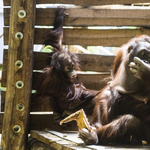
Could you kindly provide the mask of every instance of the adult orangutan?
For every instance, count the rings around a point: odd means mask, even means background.
[[[63,33],[63,21],[65,13],[65,9],[60,7],[56,11],[54,24],[54,28],[48,33],[46,35],[45,45],[51,45],[53,48],[53,52],[49,66],[43,69],[43,73],[39,76],[35,89],[36,89],[36,94],[38,102],[38,103],[46,109],[46,107],[52,107],[54,112],[54,116],[55,121],[59,121],[71,113],[72,113],[82,108],[83,108],[85,112],[88,116],[92,116],[93,111],[96,101],[92,98],[95,97],[99,92],[100,91],[89,90],[80,84],[74,84],[74,83],[73,79],[77,76],[77,72],[75,71],[79,70],[79,63],[78,57],[74,54],[67,51],[66,50],[62,45]]]
[[[83,139],[86,144],[106,144],[121,143],[142,144],[142,141],[147,141],[145,142],[150,143],[150,101],[149,103],[150,97],[150,36],[143,35],[138,37],[131,39],[127,44],[123,45],[116,58],[114,63],[114,67],[113,71],[114,75],[113,79],[110,84],[105,87],[99,95],[94,98],[97,99],[97,103],[94,109],[93,118],[93,126],[97,128],[93,128],[90,132],[84,128],[79,131],[79,136]]]

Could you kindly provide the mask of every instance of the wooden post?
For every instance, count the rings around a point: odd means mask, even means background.
[[[3,121],[2,138],[1,145],[3,148],[3,150],[25,150],[27,145],[28,126],[30,107],[30,98],[32,87],[32,83],[33,49],[34,32],[35,16],[36,4],[36,0],[11,0],[11,12],[10,19],[9,40],[8,61],[7,84],[6,99],[4,117]]]

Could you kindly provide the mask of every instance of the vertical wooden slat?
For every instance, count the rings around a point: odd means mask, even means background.
[[[2,146],[4,150],[25,150],[27,145],[27,141],[29,113],[31,90],[32,83],[31,79],[32,79],[33,57],[33,46],[34,32],[35,16],[36,0],[11,0],[11,10],[10,21],[9,40],[8,61],[7,84],[6,101],[4,117],[3,123],[2,136],[1,146]],[[25,18],[19,18],[18,16],[18,12],[19,10],[23,10],[27,13],[26,14]],[[22,32],[23,34],[23,39],[21,40],[17,40],[14,35],[18,32]],[[21,60],[23,62],[23,66],[21,69],[14,65],[17,60]],[[18,81],[22,81],[24,85],[20,90],[16,86],[16,82]],[[20,102],[24,105],[24,109],[21,111],[17,110],[17,106]],[[14,133],[14,128],[15,124],[20,126],[20,131],[19,128],[15,128],[18,133]]]

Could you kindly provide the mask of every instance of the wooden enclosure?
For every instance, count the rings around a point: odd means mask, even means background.
[[[93,0],[35,0],[32,1],[28,0],[4,0],[4,6],[11,6],[11,8],[4,8],[4,44],[9,46],[9,50],[4,49],[2,80],[2,87],[6,87],[7,91],[1,91],[1,101],[0,126],[0,132],[2,132],[2,145],[5,150],[21,150],[26,149],[27,134],[32,130],[42,130],[46,128],[59,131],[67,128],[64,126],[60,126],[53,121],[52,109],[46,110],[44,111],[39,108],[34,106],[35,101],[33,92],[37,77],[42,69],[48,65],[47,60],[50,53],[37,52],[33,52],[33,44],[43,44],[43,35],[49,28],[41,28],[41,26],[53,26],[55,8],[36,8],[36,4],[73,4],[76,6],[66,6],[66,12],[70,15],[65,18],[64,40],[63,42],[67,45],[96,46],[119,47],[135,36],[141,35],[143,34],[150,35],[150,31],[149,27],[150,23],[150,7],[141,8],[140,6],[131,7],[130,4],[135,3],[148,3],[148,0],[107,0],[103,1]],[[107,83],[106,78],[111,75],[111,71],[113,66],[114,56],[78,53],[82,72],[79,72],[78,76],[75,82],[82,83],[86,88],[98,90],[102,89]],[[88,29],[89,26],[116,26],[115,29]],[[14,37],[17,32],[23,32],[23,39],[16,42]],[[13,130],[13,126],[20,124],[22,131],[16,135]],[[15,67],[15,63],[18,59],[23,61],[23,68],[19,69]],[[16,81],[23,81],[24,87],[19,90],[15,87]],[[25,18],[18,18],[18,10],[25,10],[26,14]],[[25,108],[21,113],[15,107],[20,103],[24,104]],[[70,130],[76,129],[76,124],[70,124],[66,127]],[[123,26],[136,26],[133,28],[117,28]],[[10,143],[10,138],[13,148],[11,148],[6,144]],[[115,4],[120,4],[120,7],[112,6]],[[15,139],[11,139],[13,135]],[[106,5],[110,5],[109,7],[104,6]],[[2,124],[3,126],[3,133],[2,130]],[[7,114],[7,117],[3,114]]]

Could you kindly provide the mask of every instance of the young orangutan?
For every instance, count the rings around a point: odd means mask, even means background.
[[[44,103],[46,97],[53,109],[54,110],[55,120],[59,121],[71,113],[72,113],[82,108],[83,108],[85,112],[88,116],[92,115],[94,106],[95,106],[95,100],[91,100],[100,92],[92,90],[87,90],[86,88],[79,84],[74,84],[73,79],[77,76],[77,72],[75,71],[79,70],[79,66],[78,59],[76,55],[65,50],[66,49],[62,46],[63,30],[62,28],[63,24],[63,20],[65,13],[65,9],[63,8],[58,8],[56,12],[54,24],[54,27],[51,32],[48,33],[45,41],[45,45],[50,45],[54,48],[54,52],[51,57],[51,61],[50,66],[43,69],[43,73],[39,76],[37,85],[36,86],[36,94],[40,102]]]

